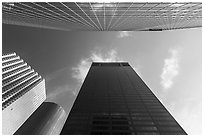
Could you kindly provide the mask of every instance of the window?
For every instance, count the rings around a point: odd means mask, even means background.
[[[163,126],[158,128],[160,129],[158,130],[177,130],[177,131],[182,129],[176,126]]]
[[[162,112],[156,113],[158,112],[154,113],[151,113],[151,116],[170,116],[168,112]]]
[[[157,120],[169,120],[167,121],[172,120],[173,120],[173,118],[169,116],[168,117],[166,116],[153,116],[152,119]]]
[[[176,125],[178,124],[174,121],[158,121],[156,122],[160,125]]]
[[[142,113],[131,113],[132,116],[149,116],[149,114],[144,112],[140,112]]]
[[[110,124],[110,122],[108,121],[93,121],[92,124],[102,125],[105,124]]]
[[[106,132],[102,131],[98,132],[100,131],[93,131],[89,134],[94,135],[109,135],[110,133],[111,132]]]
[[[139,135],[159,135],[161,133],[155,132],[146,132],[148,131],[142,132],[141,131],[136,133]]]
[[[4,74],[2,76],[3,79],[13,74],[22,72],[25,68],[31,68],[28,66],[24,66],[19,68],[18,68],[14,70]]]
[[[129,126],[112,126],[112,130],[129,130]]]
[[[2,62],[2,66],[8,65],[16,62],[16,63],[20,61],[20,59],[16,59],[14,60],[3,63]]]
[[[135,120],[151,120],[151,117],[147,116],[132,116],[132,119]]]
[[[150,121],[133,121],[133,124],[136,125],[155,125],[154,122]]]
[[[144,126],[139,128],[142,130],[157,130],[157,127],[153,126]]]
[[[133,133],[127,132],[112,132],[112,135],[131,135]]]
[[[127,121],[112,121],[112,124],[119,125],[128,125],[130,123]]]
[[[20,91],[19,92],[10,97],[9,99],[4,102],[3,101],[2,108],[4,109],[15,101],[22,96],[27,92],[41,81],[42,81],[41,77],[39,76],[38,78],[34,79],[31,81],[28,82],[32,84],[27,85],[27,87],[24,86],[26,85],[24,85],[20,87],[16,87],[20,89],[18,90],[15,89],[14,94],[16,91]]]
[[[104,120],[109,119],[109,116],[94,116],[93,119]]]
[[[109,128],[109,126],[93,126],[92,129],[95,130],[108,130]]]
[[[125,116],[111,116],[112,120],[127,120],[129,119]]]

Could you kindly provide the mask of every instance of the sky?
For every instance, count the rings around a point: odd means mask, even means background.
[[[201,134],[202,112],[202,29],[200,28],[173,30],[159,32],[125,31],[100,32],[88,31],[84,32],[76,31],[62,31],[10,25],[2,24],[2,54],[6,53],[15,52],[46,80],[46,91],[47,97],[46,101],[56,103],[63,107],[67,114],[68,114],[79,91],[85,77],[93,61],[102,61],[107,62],[114,61],[127,61],[140,76],[158,98],[188,134]]]

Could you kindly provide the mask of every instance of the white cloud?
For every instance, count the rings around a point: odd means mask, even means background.
[[[83,82],[84,78],[85,80],[86,74],[87,74],[92,62],[115,62],[122,61],[122,59],[117,56],[117,54],[116,50],[113,49],[111,50],[105,54],[100,53],[102,52],[98,52],[94,51],[90,56],[90,57],[82,59],[81,60],[79,64],[78,63],[77,67],[73,67],[72,70],[73,70],[72,77],[76,79],[80,82]]]
[[[117,37],[120,38],[128,37],[132,36],[131,31],[119,31],[119,33]]]
[[[88,71],[89,66],[90,68],[91,62],[87,59],[82,59],[78,65],[76,66],[78,67],[73,67],[72,70],[73,70],[72,77],[82,82],[85,78],[86,75]]]
[[[67,92],[71,90],[72,90],[68,84],[66,85],[62,85],[57,87],[51,92],[47,92],[47,99],[45,100],[51,101],[56,99],[58,95],[60,95],[62,93]]]
[[[171,54],[170,58],[166,58],[164,61],[164,66],[162,70],[162,73],[160,77],[161,77],[161,84],[164,89],[168,89],[173,85],[173,81],[175,77],[179,74],[179,66],[178,61],[179,57],[178,59],[179,50],[177,49],[169,49],[169,53]]]
[[[58,77],[60,74],[65,72],[68,71],[69,68],[67,67],[65,67],[63,68],[53,72],[50,74],[46,76],[45,77],[47,83],[57,78],[58,78]]]

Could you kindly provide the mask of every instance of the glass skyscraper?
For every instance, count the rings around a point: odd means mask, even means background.
[[[202,27],[202,2],[135,2],[112,2],[108,3],[86,2],[3,2],[2,5],[2,23],[36,27],[41,28],[45,28],[70,31],[154,31],[169,30]]]
[[[82,135],[91,134],[104,134],[106,135],[111,134],[115,135],[120,134],[128,135],[130,134],[134,135],[151,134],[149,135],[166,134],[170,135],[173,134],[187,134],[162,104],[143,81],[131,67],[128,63],[124,62],[111,63],[102,63],[98,62],[96,63],[92,63],[91,67],[86,77],[78,95],[62,130],[61,134],[78,134]]]

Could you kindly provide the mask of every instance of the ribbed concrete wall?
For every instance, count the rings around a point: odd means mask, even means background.
[[[36,72],[25,62],[18,56],[14,53],[10,53],[8,54],[4,54],[2,57],[2,133],[7,135],[8,134],[14,134],[15,132],[29,117],[42,103],[46,98],[45,81],[40,75]]]

